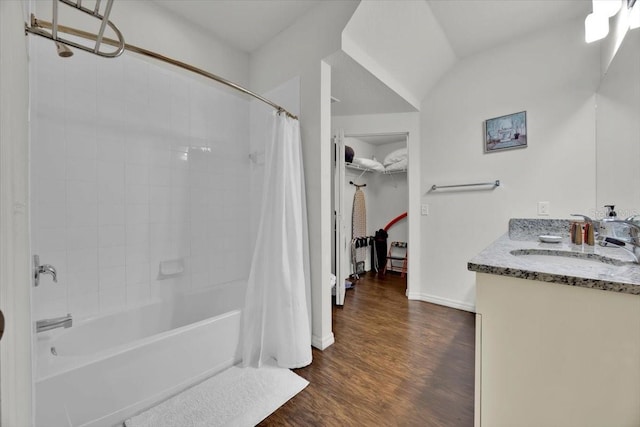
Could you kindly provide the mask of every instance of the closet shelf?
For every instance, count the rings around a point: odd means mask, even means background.
[[[345,163],[345,167],[349,169],[357,170],[365,172],[369,172],[382,174],[387,175],[403,173],[407,173],[407,169],[403,169],[387,171],[388,170],[381,171],[373,169],[363,167],[355,164],[349,163]]]

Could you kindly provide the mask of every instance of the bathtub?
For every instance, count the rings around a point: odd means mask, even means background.
[[[240,321],[246,283],[233,282],[209,289],[175,297],[172,303],[159,301],[148,305],[76,323],[70,328],[39,335],[37,343],[37,364],[35,388],[36,426],[50,427],[65,426],[108,426],[119,425],[127,418],[240,361],[239,345]]]

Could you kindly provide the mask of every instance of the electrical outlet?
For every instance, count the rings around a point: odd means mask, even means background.
[[[548,201],[539,201],[538,204],[538,215],[541,216],[546,216],[550,215],[550,202]]]
[[[422,204],[421,207],[421,215],[425,216],[429,215],[429,205],[427,204]]]

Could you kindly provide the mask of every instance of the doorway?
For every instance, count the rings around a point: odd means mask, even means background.
[[[355,287],[363,277],[377,277],[380,281],[389,275],[399,275],[406,285],[409,239],[407,215],[408,210],[407,153],[408,133],[361,133],[346,134],[339,129],[334,138],[335,147],[334,194],[334,251],[333,264],[336,277],[335,302],[338,306],[343,305],[346,292]]]

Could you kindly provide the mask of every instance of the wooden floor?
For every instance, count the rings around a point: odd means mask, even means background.
[[[424,302],[406,300],[404,279],[388,274],[385,279],[370,275],[360,280],[354,289],[347,291],[344,308],[333,307],[333,328],[336,342],[324,351],[313,350],[314,361],[310,366],[294,371],[311,382],[308,386],[259,425],[268,426],[472,426],[474,413],[474,350],[475,330],[473,314]]]

